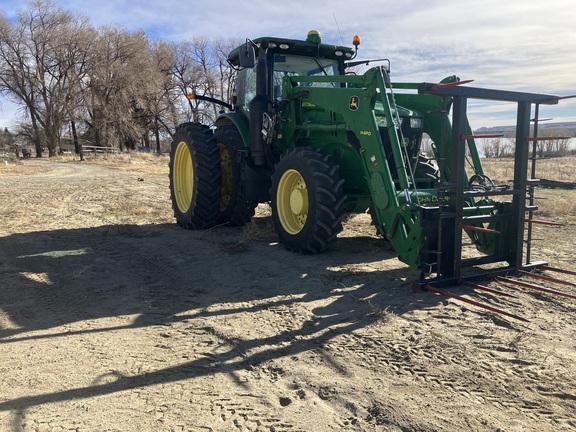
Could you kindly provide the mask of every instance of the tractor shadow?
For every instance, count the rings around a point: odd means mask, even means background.
[[[0,410],[22,410],[35,405],[105,394],[225,371],[244,369],[274,359],[316,349],[339,334],[350,332],[374,323],[374,312],[384,310],[400,315],[415,309],[434,307],[442,299],[426,293],[412,294],[410,285],[418,273],[397,262],[393,252],[383,250],[374,240],[358,238],[342,238],[332,250],[319,255],[305,256],[289,252],[274,242],[244,239],[242,229],[224,227],[205,232],[187,231],[171,224],[161,225],[119,225],[80,229],[43,231],[0,237],[0,272],[3,282],[0,288],[0,346],[25,341],[64,337],[69,334],[87,334],[173,323],[178,321],[255,312],[298,302],[312,311],[314,319],[300,327],[279,331],[272,336],[234,341],[238,348],[177,366],[87,387],[0,402]],[[67,329],[79,322],[128,315],[136,317],[128,324],[115,327]],[[239,354],[256,348],[259,353],[245,357]],[[230,249],[230,243],[244,246]],[[209,308],[220,303],[227,306],[215,308]]]

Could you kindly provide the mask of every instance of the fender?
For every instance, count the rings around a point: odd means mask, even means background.
[[[245,115],[237,113],[222,113],[215,122],[215,126],[219,127],[228,125],[232,125],[236,127],[240,134],[245,147],[248,148],[250,147],[249,129],[248,120]]]

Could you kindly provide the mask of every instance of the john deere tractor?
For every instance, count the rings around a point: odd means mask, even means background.
[[[274,225],[280,241],[286,248],[302,253],[318,253],[332,246],[342,228],[342,220],[347,213],[369,212],[378,232],[397,252],[400,260],[427,275],[453,280],[461,277],[461,268],[502,261],[505,268],[522,267],[525,218],[535,209],[526,203],[526,193],[533,185],[527,178],[531,105],[556,103],[554,96],[483,89],[465,86],[457,77],[449,77],[438,83],[391,83],[388,61],[356,60],[360,38],[354,37],[353,47],[323,44],[319,32],[311,30],[305,40],[265,37],[249,40],[231,52],[227,60],[237,71],[236,95],[232,105],[200,95],[190,95],[197,99],[217,103],[226,108],[212,125],[185,123],[178,126],[172,143],[170,163],[170,186],[173,209],[178,224],[188,229],[202,229],[224,224],[241,226],[250,220],[258,203],[270,203]],[[466,119],[466,103],[468,98],[514,101],[518,106],[516,165],[513,185],[496,185],[483,171],[474,140]],[[464,260],[461,253],[463,233],[475,244],[481,256]],[[423,134],[431,137],[434,156],[430,159],[421,153]],[[353,73],[354,65],[375,64],[362,74]]]

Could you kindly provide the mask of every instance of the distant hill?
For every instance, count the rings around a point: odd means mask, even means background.
[[[540,131],[547,130],[554,130],[555,132],[568,137],[576,137],[576,122],[555,122],[551,123],[543,122],[538,125]],[[494,126],[492,127],[482,127],[476,130],[475,133],[501,133],[505,135],[513,134],[515,130],[515,126]]]

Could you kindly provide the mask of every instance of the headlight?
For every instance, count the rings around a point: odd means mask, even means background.
[[[422,128],[422,119],[418,118],[411,118],[410,121],[410,127],[414,129]]]
[[[377,117],[376,115],[377,125],[380,127],[387,127],[388,123],[386,117],[383,115],[378,115]],[[398,120],[398,119],[394,114],[393,116],[393,124],[399,129],[403,121],[403,119]]]

